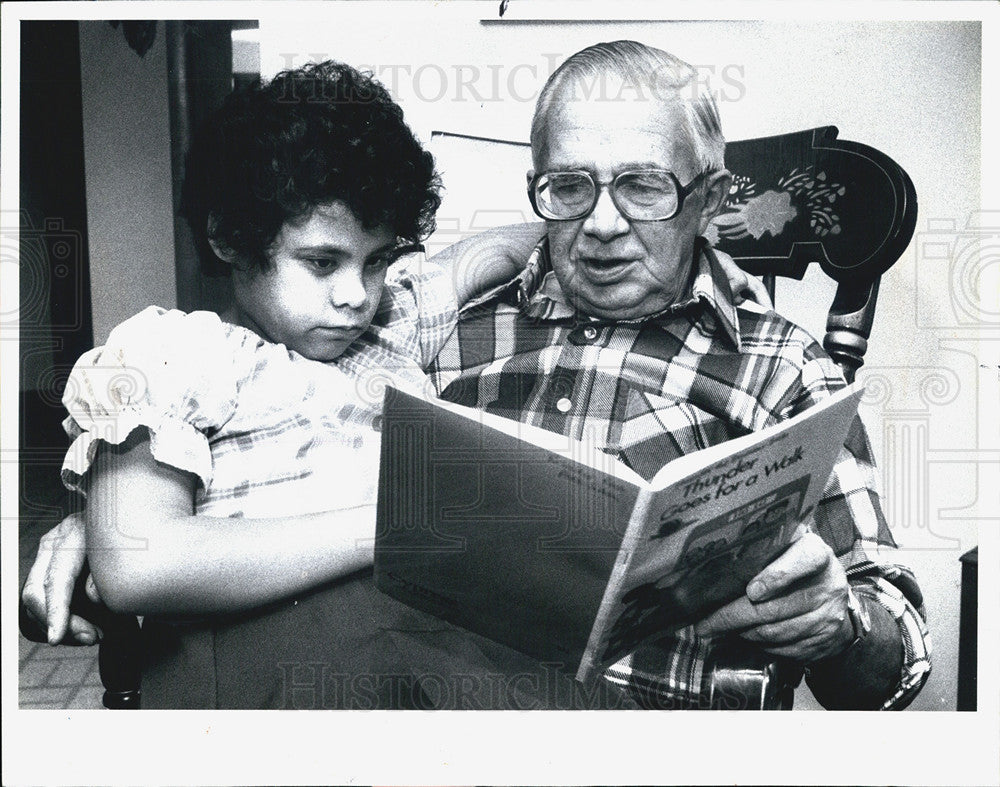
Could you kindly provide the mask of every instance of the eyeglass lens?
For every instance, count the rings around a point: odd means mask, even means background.
[[[678,205],[678,194],[675,181],[666,173],[654,171],[621,172],[611,184],[613,198],[618,207],[631,219],[642,220],[659,220],[673,215]],[[597,186],[589,174],[581,172],[562,172],[542,175],[535,184],[535,195],[538,206],[543,213],[553,218],[578,218],[590,212],[596,202]]]

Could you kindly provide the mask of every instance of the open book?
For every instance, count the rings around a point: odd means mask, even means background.
[[[689,625],[743,594],[749,581],[790,544],[800,523],[809,520],[855,417],[862,389],[854,384],[798,416],[773,427],[668,462],[649,483],[612,456],[580,441],[473,409],[417,398],[391,388],[387,391],[383,420],[374,577],[378,588],[408,604],[547,662],[560,663],[586,684],[633,649],[673,629]]]

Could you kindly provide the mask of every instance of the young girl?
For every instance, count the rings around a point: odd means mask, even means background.
[[[113,610],[144,615],[143,707],[257,707],[289,704],[283,677],[296,681],[295,664],[319,660],[323,642],[341,635],[350,622],[316,599],[315,587],[365,568],[372,560],[379,435],[372,429],[385,383],[420,389],[427,366],[453,327],[457,304],[487,285],[500,283],[517,273],[512,264],[479,265],[478,276],[457,268],[451,274],[415,255],[395,263],[431,231],[439,199],[432,157],[419,146],[384,87],[349,67],[329,62],[279,74],[272,82],[233,94],[188,157],[184,215],[232,276],[234,306],[221,319],[213,313],[168,311],[152,307],[114,328],[106,344],[82,356],[65,388],[66,428],[73,441],[63,467],[64,483],[87,494],[86,528],[90,567],[100,595]],[[521,243],[511,240],[512,259],[525,259],[538,231]]]

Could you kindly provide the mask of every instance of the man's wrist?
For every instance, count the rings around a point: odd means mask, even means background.
[[[871,630],[871,618],[865,605],[861,603],[852,588],[848,585],[845,625],[849,623],[850,629],[849,639],[846,639],[844,646],[826,658],[835,658],[844,654],[853,649],[858,649]]]
[[[853,594],[860,623],[867,623],[868,630],[852,641],[839,653],[812,663],[805,667],[806,680],[817,699],[828,709],[878,709],[893,692],[899,681],[903,664],[903,646],[899,628],[890,612],[877,602],[862,594]]]

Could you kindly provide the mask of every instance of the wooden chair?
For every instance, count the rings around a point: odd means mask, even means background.
[[[729,143],[726,155],[727,168],[734,174],[734,185],[728,203],[709,229],[710,240],[751,274],[763,276],[773,299],[775,276],[801,280],[810,264],[816,264],[837,283],[836,294],[827,312],[824,346],[851,382],[863,362],[875,313],[880,276],[900,258],[912,237],[916,220],[916,193],[906,172],[886,154],[857,142],[839,140],[837,127],[827,126],[804,131]],[[431,142],[449,190],[439,215],[439,231],[429,243],[448,243],[467,233],[528,216],[522,178],[531,154],[527,144],[434,131]],[[717,694],[728,699],[722,705],[710,697],[705,704],[716,707],[791,707],[791,686],[798,678],[780,678],[784,666],[751,656],[749,668],[743,668],[738,656],[726,652],[709,664]],[[139,630],[134,617],[103,614],[101,621],[105,635],[100,647],[100,671],[105,688],[104,705],[110,708],[139,708]],[[454,206],[477,204],[490,209],[476,211],[465,224]],[[21,615],[22,633],[36,641],[44,641],[44,635]],[[478,193],[470,196],[462,180],[472,178]],[[732,698],[743,692],[745,703],[732,705]],[[80,592],[73,604],[88,604]]]
[[[838,287],[828,311],[824,347],[843,370],[848,381],[853,381],[857,369],[863,364],[875,312],[880,276],[902,256],[914,232],[917,210],[916,193],[908,174],[883,152],[856,142],[839,140],[837,127],[827,126],[801,132],[731,143],[727,148],[726,162],[736,181],[725,210],[713,221],[717,247],[730,254],[745,271],[763,276],[774,299],[774,276],[802,279],[809,265],[816,262]]]

